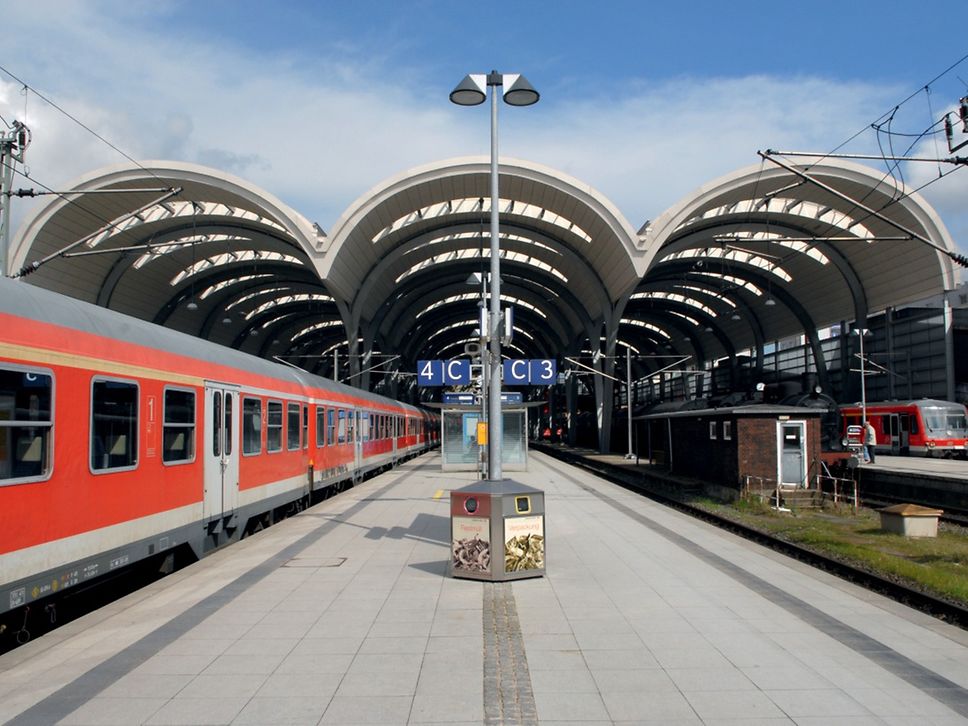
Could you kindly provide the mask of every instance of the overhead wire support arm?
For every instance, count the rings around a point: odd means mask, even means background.
[[[828,153],[793,151],[784,151],[768,149],[763,153],[767,155],[802,157],[850,159],[884,161],[885,159],[893,161],[927,162],[934,163],[945,163],[957,165],[968,165],[968,157],[959,156],[944,158],[913,157],[909,156],[879,155],[836,153]]]
[[[52,195],[63,197],[70,195],[113,194],[136,193],[160,193],[173,191],[173,187],[159,187],[157,188],[128,188],[110,189],[74,190],[63,191],[47,190],[39,191],[33,188],[12,190],[3,193],[9,196],[14,196],[19,198]]]
[[[55,252],[41,259],[24,266],[21,270],[14,274],[13,277],[22,277],[32,273],[45,264],[60,257],[66,257],[71,251],[93,239],[108,230],[117,228],[118,224],[147,210],[183,192],[183,187],[170,188],[168,192],[136,209],[119,216],[78,240]]]
[[[764,151],[756,151],[758,155],[765,160],[769,161],[825,191],[853,205],[858,209],[908,235],[913,239],[926,244],[963,267],[968,268],[968,258],[964,255],[951,251],[897,222],[878,211],[843,193],[803,171],[774,157],[778,152],[771,150]]]

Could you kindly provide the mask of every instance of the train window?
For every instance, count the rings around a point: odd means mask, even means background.
[[[267,452],[277,452],[282,450],[282,403],[277,401],[269,401],[267,405],[267,420],[266,443]]]
[[[164,391],[163,428],[162,461],[167,464],[186,463],[195,460],[196,392],[181,389],[167,388]]]
[[[139,391],[138,384],[114,380],[94,379],[92,385],[92,406],[90,463],[92,471],[132,469],[138,465],[138,413]]]
[[[261,454],[262,412],[262,403],[260,399],[244,397],[242,403],[242,443],[244,455],[252,455]]]
[[[335,440],[335,409],[327,409],[327,445],[330,446],[334,444]]]
[[[49,476],[52,464],[50,451],[53,428],[52,410],[53,376],[49,373],[36,371],[2,369],[0,373],[0,481],[15,480],[19,483],[29,479],[42,479]]]
[[[358,413],[350,409],[347,413],[347,424],[346,439],[347,443],[355,443],[356,439],[355,437],[356,433],[355,418]]]
[[[308,419],[309,421],[308,407],[305,403],[302,406],[302,445],[304,449],[308,448]]]
[[[717,424],[714,420],[709,423],[709,440],[717,440]]]
[[[723,421],[723,440],[732,440],[732,421]]]
[[[370,412],[361,412],[361,426],[360,437],[363,442],[369,441],[370,437]]]
[[[219,425],[222,415],[222,405],[221,392],[217,391],[213,393],[213,404],[214,414],[212,420],[212,447],[213,455],[217,457],[221,456],[221,433]]]
[[[288,403],[287,408],[287,446],[288,450],[295,450],[299,448],[300,444],[300,406],[296,403]]]
[[[325,446],[326,426],[325,416],[326,412],[325,408],[317,406],[316,409],[316,446],[321,447]]]
[[[341,409],[338,413],[338,436],[337,441],[340,445],[346,443],[347,438],[346,427],[346,411]]]
[[[224,397],[224,445],[225,455],[229,457],[232,453],[234,436],[233,431],[233,408],[234,394],[230,392],[225,392]]]

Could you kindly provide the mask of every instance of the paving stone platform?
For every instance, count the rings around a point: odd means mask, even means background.
[[[448,491],[474,481],[472,474],[442,474],[436,453],[413,460],[0,658],[0,723],[27,724],[614,724],[968,724],[968,633],[679,514],[533,451],[528,471],[513,478],[546,491],[546,577],[501,584],[446,577],[450,535]]]

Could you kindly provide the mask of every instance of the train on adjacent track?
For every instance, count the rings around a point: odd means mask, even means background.
[[[930,399],[872,402],[866,403],[866,415],[876,434],[875,454],[948,457],[957,456],[963,457],[968,456],[968,418],[965,406],[959,403]],[[862,408],[860,404],[840,405],[839,410],[845,437],[849,426],[859,426],[862,422]]]
[[[36,602],[103,577],[135,563],[178,551],[197,558],[298,510],[374,470],[385,469],[438,443],[439,421],[434,413],[22,283],[0,278],[0,631]]]

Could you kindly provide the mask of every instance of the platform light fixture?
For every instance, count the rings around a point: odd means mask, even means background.
[[[512,106],[528,106],[536,103],[541,97],[522,74],[502,74],[493,70],[490,74],[469,74],[449,94],[450,101],[461,106],[474,106],[482,104],[486,100],[489,87],[491,91],[490,168],[491,203],[490,226],[490,317],[488,323],[489,343],[488,380],[488,479],[493,481],[502,480],[501,442],[503,435],[503,424],[500,395],[501,391],[500,278],[499,211],[498,130],[498,89],[505,89],[501,95],[505,103]]]

